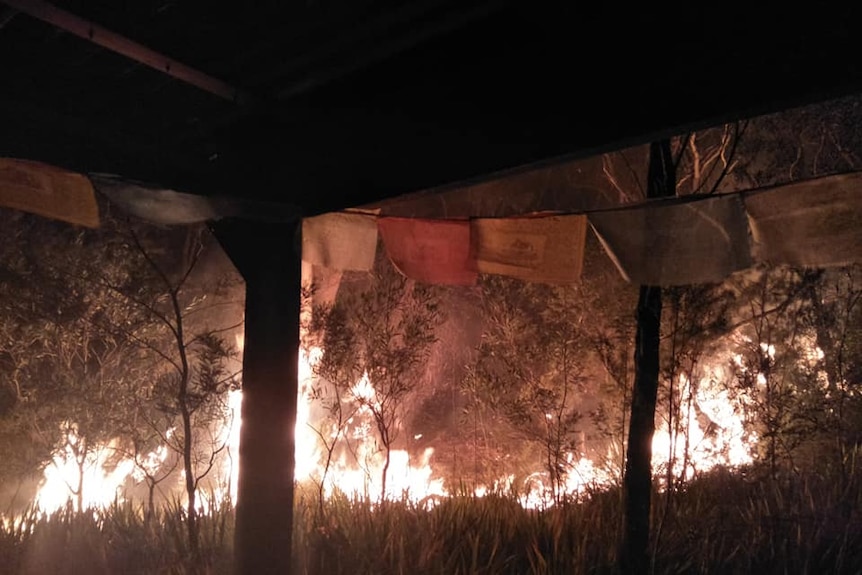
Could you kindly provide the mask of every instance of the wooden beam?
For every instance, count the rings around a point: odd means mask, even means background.
[[[72,34],[152,68],[184,82],[227,100],[244,105],[253,103],[255,99],[249,94],[234,86],[123,36],[42,0],[3,0],[3,2],[19,12],[27,14]]]

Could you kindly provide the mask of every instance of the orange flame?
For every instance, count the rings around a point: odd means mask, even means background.
[[[376,441],[374,421],[367,407],[354,412],[349,435],[322,435],[321,417],[312,395],[315,383],[313,366],[323,352],[318,347],[300,353],[298,406],[296,428],[296,480],[317,482],[327,498],[337,491],[352,497],[378,498],[380,491],[380,477],[384,463],[384,456]],[[672,437],[664,423],[659,425],[653,441],[653,464],[656,469],[666,466],[670,456],[675,476],[689,479],[696,472],[704,472],[717,465],[737,466],[752,462],[752,448],[757,439],[745,426],[739,405],[718,382],[728,378],[729,356],[719,358],[694,387],[683,377],[679,382],[680,393],[697,404],[699,415],[688,414],[681,423],[682,434],[687,436],[688,454],[679,436]],[[415,455],[403,449],[393,449],[390,454],[386,498],[419,501],[448,496],[443,479],[435,476],[432,464],[434,449],[430,447]],[[104,506],[124,496],[122,489],[127,479],[140,473],[131,460],[122,459],[114,465],[116,441],[99,447],[87,462],[83,483],[84,507]],[[64,506],[73,496],[70,486],[78,484],[78,468],[69,448],[58,454],[46,469],[35,503],[47,512]],[[568,470],[561,483],[565,495],[577,496],[615,484],[620,478],[602,463],[570,452],[567,456]],[[488,486],[477,486],[474,492],[477,496],[511,489],[520,494],[524,507],[546,507],[552,503],[551,490],[542,471],[537,470],[520,486],[513,485],[514,476],[507,475]],[[226,491],[235,502],[238,473],[235,457],[239,452],[241,392],[236,390],[229,395],[229,404],[234,414],[232,425],[218,432],[228,434],[228,448],[219,474]],[[374,402],[374,387],[365,375],[353,386],[352,396]],[[323,441],[350,441],[350,449],[337,451],[324,473],[326,451]],[[156,469],[167,458],[167,448],[163,446],[150,454],[147,464]]]

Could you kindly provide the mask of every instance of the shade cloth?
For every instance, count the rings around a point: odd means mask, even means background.
[[[591,225],[624,278],[634,283],[649,285],[680,285],[720,281],[735,271],[748,267],[752,264],[747,220],[741,199],[738,195],[723,195],[715,197],[656,202],[627,209],[593,213],[588,216]]]
[[[750,221],[755,259],[766,263],[817,267],[838,266],[862,261],[862,174],[855,173],[830,176],[768,190],[749,192],[742,196]]]
[[[223,215],[208,197],[178,192],[120,178],[104,174],[91,174],[90,176],[97,190],[123,211],[138,218],[154,223],[168,225],[176,225],[197,223],[218,219]]]

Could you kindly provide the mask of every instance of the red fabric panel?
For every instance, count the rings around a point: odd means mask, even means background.
[[[474,285],[478,274],[475,258],[472,253],[470,237],[470,224],[468,220],[435,220],[387,217],[378,218],[378,227],[390,260],[407,277],[430,284],[457,285]]]

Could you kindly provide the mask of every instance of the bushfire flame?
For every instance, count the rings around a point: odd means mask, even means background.
[[[110,459],[115,458],[117,448],[116,441],[90,449],[85,455],[79,457],[74,448],[80,441],[74,426],[70,426],[64,446],[55,456],[44,472],[44,479],[34,501],[35,506],[44,511],[52,511],[62,508],[78,499],[78,494],[80,490],[80,509],[107,507],[115,501],[123,501],[125,495],[122,488],[128,477],[132,475],[135,469],[134,460],[126,458],[112,464]]]
[[[378,499],[381,489],[380,480],[385,458],[376,440],[374,423],[368,409],[355,409],[348,424],[342,431],[327,431],[323,421],[326,413],[317,413],[314,395],[315,380],[313,366],[322,353],[319,347],[300,353],[298,410],[296,428],[296,481],[315,483],[327,498],[337,491],[351,497]],[[676,476],[690,479],[697,472],[704,472],[717,465],[737,466],[752,462],[751,450],[757,438],[746,431],[739,407],[718,382],[728,376],[720,361],[702,375],[694,386],[685,377],[679,380],[678,389],[683,402],[689,401],[697,409],[681,410],[681,420],[676,432],[671,434],[666,423],[660,421],[653,442],[653,469],[666,469],[669,461]],[[62,507],[72,500],[83,470],[83,507],[102,507],[125,497],[124,486],[138,478],[133,460],[117,456],[115,441],[95,449],[81,468],[70,449],[60,450],[46,470],[36,498],[36,505],[46,513]],[[432,465],[434,448],[426,448],[414,454],[402,449],[393,449],[390,454],[386,498],[398,500],[406,498],[416,502],[448,496],[443,478],[435,475]],[[568,470],[561,482],[564,495],[579,496],[590,490],[609,486],[619,482],[619,472],[611,472],[604,464],[570,452],[567,456]],[[551,504],[550,489],[538,469],[522,486],[513,485],[514,476],[501,477],[490,485],[476,486],[475,495],[481,496],[488,492],[505,490],[521,493],[521,503],[526,507],[542,507]],[[225,486],[235,502],[238,477],[236,456],[239,452],[241,391],[235,391],[228,397],[235,419],[229,429],[228,448],[220,469],[218,484]],[[352,389],[353,398],[363,398],[366,404],[374,401],[374,388],[364,375]],[[156,467],[166,460],[167,448],[161,447],[148,456],[148,465]],[[351,448],[345,450],[333,450],[327,467],[327,445],[337,441],[347,442]]]
[[[652,463],[654,469],[666,469],[670,464],[674,477],[690,480],[698,473],[707,471],[719,465],[737,467],[753,463],[752,448],[757,440],[756,434],[745,429],[743,418],[727,390],[719,386],[716,372],[722,369],[714,366],[694,387],[688,378],[681,376],[679,382],[679,391],[681,398],[680,421],[673,432],[664,420],[657,429],[652,442],[653,456]],[[686,404],[693,406],[687,409]]]

